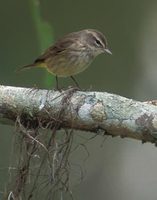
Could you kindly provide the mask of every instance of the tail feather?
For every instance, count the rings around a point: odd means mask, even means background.
[[[31,64],[23,66],[16,70],[16,72],[20,72],[24,70],[26,70],[30,68],[35,67],[37,66],[35,62],[34,64]]]
[[[20,68],[16,70],[16,72],[20,72],[24,70],[26,70],[33,67],[45,67],[46,68],[47,67],[46,63],[42,62],[35,62],[35,63],[23,66]]]

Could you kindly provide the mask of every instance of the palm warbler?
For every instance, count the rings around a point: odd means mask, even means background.
[[[60,39],[54,44],[47,49],[44,53],[35,60],[33,64],[27,65],[21,68],[20,70],[33,67],[43,67],[47,69],[48,71],[56,76],[57,85],[58,85],[58,81],[57,77],[66,77],[70,76],[73,80],[77,86],[79,86],[78,85],[73,76],[74,75],[79,73],[85,70],[93,60],[96,56],[102,53],[107,53],[112,54],[110,50],[108,49],[107,45],[107,41],[104,35],[100,32],[96,30],[92,29],[85,29],[87,30],[82,30],[77,32],[73,32],[67,35]]]

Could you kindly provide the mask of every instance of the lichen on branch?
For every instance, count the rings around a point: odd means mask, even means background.
[[[0,122],[12,125],[16,122],[17,117],[21,117],[22,124],[28,128],[35,128],[39,126],[45,127],[51,130],[57,121],[61,122],[59,128],[64,128],[76,130],[89,131],[99,134],[104,134],[114,136],[128,137],[140,140],[144,142],[149,142],[156,143],[157,133],[157,106],[152,104],[156,101],[144,102],[140,102],[117,95],[104,92],[96,92],[78,91],[72,88],[60,92],[51,90],[49,91],[45,90],[25,88],[5,86],[0,86]]]

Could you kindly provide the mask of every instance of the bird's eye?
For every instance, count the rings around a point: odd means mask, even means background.
[[[101,47],[102,45],[103,44],[99,41],[101,40],[95,39],[95,42],[97,46]]]

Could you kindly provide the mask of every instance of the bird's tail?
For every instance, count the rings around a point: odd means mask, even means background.
[[[16,70],[17,73],[22,71],[25,70],[35,67],[44,67],[44,63],[35,63],[31,64],[23,66]]]
[[[35,63],[33,64],[26,65],[21,67],[16,70],[17,73],[30,68],[35,67],[36,67],[36,64]]]

